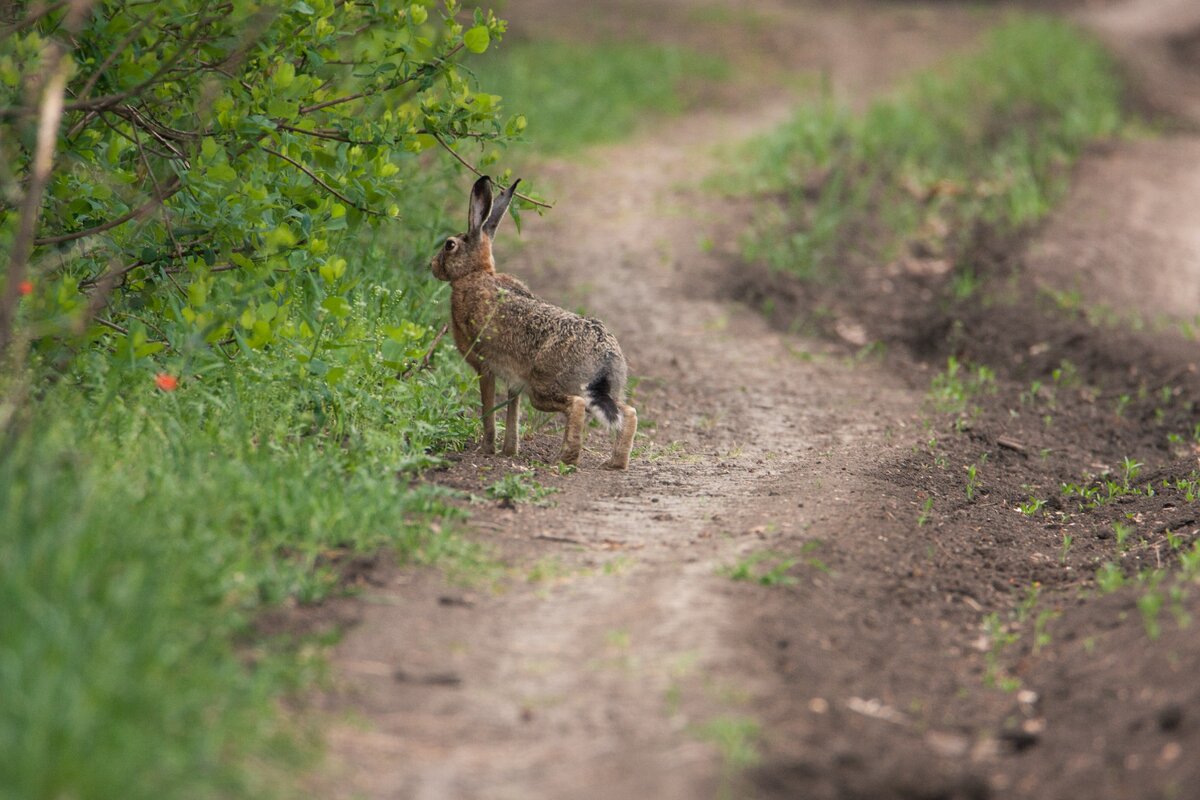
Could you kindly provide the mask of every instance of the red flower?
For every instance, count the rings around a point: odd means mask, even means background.
[[[178,381],[175,376],[165,373],[158,373],[155,377],[155,383],[158,389],[167,392],[174,391],[178,385]]]
[[[28,280],[23,280],[19,285],[19,291],[21,295],[28,295],[32,293],[34,287],[32,281]]]

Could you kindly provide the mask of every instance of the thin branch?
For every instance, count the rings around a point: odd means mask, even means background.
[[[111,276],[116,278],[120,278],[137,268],[147,265],[145,261],[137,260],[121,268],[114,273],[107,270],[97,275],[84,279],[79,282],[79,289],[84,290],[92,287],[96,285],[102,280],[106,280]]]
[[[123,335],[128,335],[129,331],[125,328],[102,317],[96,317],[94,321],[103,326],[111,329]]]
[[[305,114],[353,101],[382,92],[390,91],[414,80],[424,73],[424,69],[419,69],[408,77],[394,84],[380,88],[361,92],[318,103],[298,109],[300,114]],[[461,42],[445,54],[439,61],[443,62],[450,59],[464,47]]]
[[[437,347],[441,340],[448,331],[448,324],[444,324],[431,343],[425,355],[422,360],[411,365],[396,377],[400,379],[408,379],[413,373],[423,371],[430,367]]]
[[[217,19],[217,16],[209,16],[197,22],[193,31],[148,79],[126,90],[92,99],[81,99],[65,105],[64,112],[88,111],[103,110],[121,103],[131,97],[138,96],[148,88],[156,84],[190,52],[190,48],[199,38],[209,24]],[[18,117],[27,111],[19,106],[0,107],[0,117]],[[226,5],[216,9],[220,11],[227,11],[230,7]],[[90,5],[92,0],[84,0]],[[76,4],[81,0],[73,0]]]
[[[366,214],[377,216],[384,216],[384,215],[361,206],[351,200],[327,183],[301,163],[282,153],[266,147],[260,147],[264,152],[277,157],[291,164],[304,173],[313,181],[346,204]]]
[[[153,196],[149,201],[119,217],[94,227],[80,231],[35,239],[33,243],[39,246],[50,244],[58,244],[102,233],[125,223],[132,219],[144,217],[153,211],[158,205],[178,192],[182,187],[182,183],[177,176],[164,187],[162,194]]]
[[[53,13],[69,3],[71,0],[61,0],[30,14],[23,19],[0,31],[0,40],[19,32],[34,24],[42,18],[49,14]]]
[[[277,121],[276,126],[277,130],[283,130],[322,139],[355,145],[372,146],[383,144],[394,146],[398,140],[383,138],[372,140],[354,139],[339,131],[326,128],[304,129]],[[492,134],[479,132],[455,133],[456,138],[470,138],[480,140],[493,140],[499,138],[497,134]],[[414,132],[420,134],[433,135],[428,129],[421,129]]]
[[[138,140],[132,136],[126,133],[108,119],[107,113],[103,112],[94,112],[95,118],[99,120],[114,133],[130,142],[132,144],[137,144]],[[179,157],[174,153],[170,153],[147,147],[146,150],[165,160],[171,160]],[[136,128],[136,126],[131,123],[131,127]]]
[[[76,97],[77,100],[85,100],[89,97],[97,82],[125,49],[142,33],[150,18],[149,16],[141,19],[138,24],[134,25],[126,36],[119,42],[113,48],[106,58],[95,70]]]
[[[482,177],[483,173],[467,161],[452,148],[438,133],[430,132],[430,135],[448,152],[460,163],[476,175]],[[552,209],[554,205],[536,200],[517,191],[514,196],[541,208]]]

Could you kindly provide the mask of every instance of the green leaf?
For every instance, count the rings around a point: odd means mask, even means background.
[[[329,296],[321,303],[321,307],[337,318],[344,318],[350,314],[350,306],[344,297],[338,296]]]
[[[464,43],[468,50],[475,53],[482,53],[486,51],[490,43],[490,34],[486,26],[479,25],[472,28],[465,32],[463,39]]]

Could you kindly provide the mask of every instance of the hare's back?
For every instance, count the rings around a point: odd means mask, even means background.
[[[609,375],[614,395],[623,392],[625,380],[625,360],[616,339],[598,319],[583,317],[549,305],[549,310],[539,324],[539,342],[532,361],[534,380],[543,383],[551,383],[555,391],[565,394],[578,394],[581,386],[589,384],[602,373]]]

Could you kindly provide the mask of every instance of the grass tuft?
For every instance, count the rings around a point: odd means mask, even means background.
[[[682,48],[647,43],[613,42],[598,44],[548,41],[507,45],[481,75],[489,90],[502,96],[506,108],[519,110],[527,119],[526,139],[541,155],[576,150],[584,146],[626,138],[648,118],[684,111],[689,104],[689,97],[702,82],[725,79],[729,68],[718,58]]]
[[[953,256],[980,222],[1003,231],[1039,220],[1065,188],[1066,168],[1093,140],[1117,134],[1122,129],[1121,88],[1112,64],[1099,46],[1065,23],[1038,17],[1018,17],[994,31],[981,52],[953,59],[941,68],[915,76],[896,96],[875,103],[864,115],[854,116],[828,99],[800,110],[788,124],[752,145],[748,165],[736,178],[740,190],[767,196],[742,244],[745,259],[813,281],[836,281],[842,256],[867,247],[875,258],[896,258],[911,250],[925,257]]]

